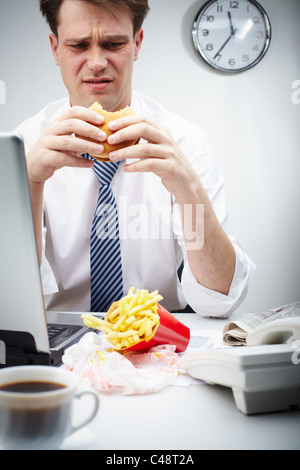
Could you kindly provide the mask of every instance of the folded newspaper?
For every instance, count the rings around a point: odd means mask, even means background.
[[[300,316],[300,302],[295,302],[297,303],[290,304],[269,310],[265,312],[249,314],[245,318],[226,324],[223,330],[223,341],[227,344],[233,346],[246,345],[246,339],[248,334],[258,327],[269,322],[289,317]]]

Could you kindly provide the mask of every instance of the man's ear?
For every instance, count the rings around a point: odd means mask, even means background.
[[[60,66],[60,64],[58,52],[58,41],[57,37],[53,34],[52,33],[49,35],[50,43],[51,47],[55,62],[57,66]]]
[[[140,29],[136,34],[134,39],[135,43],[135,45],[134,60],[137,61],[138,59],[138,58],[142,43],[144,35],[143,29]]]

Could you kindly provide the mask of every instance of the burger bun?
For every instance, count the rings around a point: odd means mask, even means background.
[[[114,133],[114,132],[109,129],[109,123],[120,118],[129,116],[134,115],[134,113],[129,106],[120,110],[121,111],[111,112],[105,111],[102,107],[98,102],[95,102],[88,108],[102,115],[105,119],[104,124],[98,127],[107,134],[107,138]],[[140,139],[136,140],[125,141],[121,143],[116,145],[110,145],[107,141],[101,144],[104,146],[104,151],[101,155],[89,154],[94,158],[101,162],[108,162],[110,161],[108,157],[109,153],[116,150],[134,145],[138,143]],[[100,144],[92,139],[81,136],[82,139]]]

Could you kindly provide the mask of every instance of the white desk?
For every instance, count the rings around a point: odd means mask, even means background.
[[[102,450],[174,450],[174,454],[178,450],[243,449],[300,449],[300,411],[293,411],[260,415],[246,416],[236,409],[231,389],[202,384],[186,387],[170,386],[157,394],[138,396],[123,396],[121,392],[101,393],[101,408],[96,418],[88,427],[97,437],[97,449]],[[196,315],[184,314],[179,317],[182,322],[187,324],[192,330],[221,329],[228,320],[208,319],[201,318]],[[75,414],[75,419],[80,417],[80,410],[83,404],[78,404]],[[238,318],[232,314],[231,319]]]

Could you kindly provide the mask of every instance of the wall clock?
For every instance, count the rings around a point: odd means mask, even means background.
[[[257,1],[251,0],[241,0],[237,1],[229,0],[213,0],[206,3],[200,10],[193,24],[192,33],[195,48],[208,65],[216,69],[225,72],[240,72],[248,70],[260,62],[266,53],[269,47],[271,38],[271,26],[270,21],[265,11]]]

